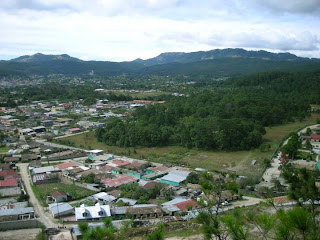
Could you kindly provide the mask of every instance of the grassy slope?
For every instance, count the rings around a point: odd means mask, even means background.
[[[296,131],[305,126],[315,124],[317,118],[320,118],[320,114],[312,114],[311,117],[301,122],[290,123],[278,126],[265,128],[267,132],[264,138],[265,143],[271,144],[271,149],[268,151],[262,152],[258,149],[254,149],[249,151],[225,152],[218,152],[189,149],[177,146],[172,146],[157,148],[153,148],[137,147],[134,155],[134,148],[122,148],[106,145],[97,141],[94,137],[94,132],[78,135],[66,138],[64,139],[74,142],[75,146],[84,146],[85,148],[102,149],[117,155],[128,155],[130,150],[130,156],[136,158],[148,159],[152,161],[158,162],[178,164],[183,164],[194,168],[198,167],[213,170],[229,170],[236,171],[237,174],[246,175],[260,175],[263,171],[263,165],[262,163],[264,158],[270,158],[284,138],[291,132]],[[251,166],[251,161],[254,159],[258,160],[256,166]]]

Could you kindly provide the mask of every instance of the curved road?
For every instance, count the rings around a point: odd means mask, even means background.
[[[281,157],[279,153],[278,156],[278,157],[273,159],[273,162],[272,162],[270,167],[266,169],[266,170],[263,175],[264,182],[260,182],[260,183],[256,185],[260,186],[264,186],[271,187],[275,185],[272,182],[273,179],[277,179],[280,177],[281,171],[280,172],[279,167],[281,164],[280,157]],[[299,131],[298,130],[298,134],[299,134],[306,131],[307,129],[308,128],[313,129],[318,127],[319,125],[320,124],[315,124],[306,127]],[[285,146],[290,138],[290,137],[283,142],[281,146]]]
[[[43,223],[46,227],[47,228],[53,228],[57,227],[57,226],[50,217],[51,216],[46,215],[46,214],[43,208],[36,197],[31,187],[31,183],[30,182],[31,180],[28,175],[28,163],[21,163],[16,165],[20,168],[20,174],[25,186],[27,192],[30,198],[29,197],[29,201],[32,205],[34,209],[35,213],[39,218],[41,223]]]

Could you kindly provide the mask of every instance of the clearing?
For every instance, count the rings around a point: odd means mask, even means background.
[[[150,148],[143,147],[129,148],[124,148],[113,146],[109,146],[97,141],[94,135],[94,131],[61,139],[59,143],[86,149],[101,149],[106,151],[104,152],[112,153],[116,155],[124,155],[139,159],[145,159],[156,162],[165,163],[169,163],[177,165],[184,165],[193,168],[204,168],[209,170],[226,171],[232,171],[240,175],[255,176],[261,176],[264,170],[263,159],[266,158],[271,158],[274,152],[282,142],[290,133],[312,124],[316,123],[317,118],[320,118],[320,114],[312,114],[310,117],[301,122],[289,123],[277,126],[270,127],[266,127],[266,134],[263,136],[265,144],[270,144],[270,148],[266,150],[255,149],[247,151],[225,152],[218,152],[193,149],[189,149],[177,146],[173,146]],[[257,160],[256,164],[252,167],[251,163],[253,159]]]

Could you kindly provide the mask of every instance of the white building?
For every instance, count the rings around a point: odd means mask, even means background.
[[[102,205],[99,203],[98,203],[94,206],[88,206],[84,204],[82,204],[79,208],[75,208],[75,216],[77,221],[96,220],[100,220],[104,218],[112,216],[111,215],[110,210],[110,206],[108,205]]]

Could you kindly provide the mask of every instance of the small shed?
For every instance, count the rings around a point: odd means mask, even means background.
[[[55,201],[55,202],[59,203],[57,202],[62,202],[67,200],[68,196],[66,192],[59,190],[57,191],[56,191],[50,194],[50,195]]]

